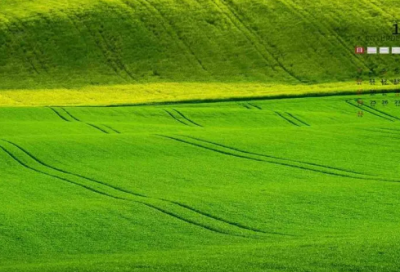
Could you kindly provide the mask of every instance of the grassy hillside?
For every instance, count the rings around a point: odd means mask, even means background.
[[[0,108],[0,268],[3,272],[52,271],[329,271],[399,271],[400,190],[398,141],[399,133],[400,108],[392,106],[396,98],[391,95],[384,98],[364,96],[366,103],[373,99],[378,101],[376,108],[364,107],[364,118],[357,117],[356,97],[315,98],[148,107],[103,107]],[[381,105],[383,99],[390,101],[389,107]]]
[[[321,0],[317,1],[295,0],[133,0],[67,0],[63,1],[31,0],[3,0],[0,4],[0,89],[70,88],[92,85],[106,85],[157,82],[256,82],[288,84],[354,81],[358,68],[362,68],[366,77],[370,74],[378,75],[386,68],[392,75],[398,72],[395,65],[399,58],[392,56],[368,56],[358,57],[354,55],[354,45],[393,45],[397,42],[368,42],[367,39],[391,35],[393,22],[400,10],[395,1],[381,1]]]

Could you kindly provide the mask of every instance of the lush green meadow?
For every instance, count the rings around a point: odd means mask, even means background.
[[[205,271],[305,271],[400,271],[400,157],[398,145],[400,138],[400,99],[394,79],[400,78],[399,55],[355,55],[354,46],[399,46],[399,36],[392,36],[393,25],[400,13],[398,0],[61,0],[0,0],[0,272]],[[376,79],[376,85],[355,85],[357,78]],[[380,85],[381,77],[389,80],[387,85]],[[362,107],[356,100],[361,98],[365,103]]]
[[[357,96],[337,96],[322,98],[307,98],[125,107],[74,107],[0,108],[0,271],[259,271],[397,271],[400,267],[400,171],[398,145],[400,137],[400,108],[395,106],[396,95],[362,96],[365,102],[363,118],[358,116]],[[378,101],[376,107],[369,107],[371,99]],[[383,106],[381,100],[389,100],[389,106]]]

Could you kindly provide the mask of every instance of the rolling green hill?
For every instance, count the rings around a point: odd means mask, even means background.
[[[396,98],[391,95],[384,98],[362,96],[366,102],[373,99],[379,101],[374,108],[364,107],[364,118],[357,117],[356,96],[198,104],[122,107],[60,107],[0,108],[0,272],[42,272],[179,271],[289,271],[363,271],[396,272],[400,266],[400,189],[400,156],[398,152],[400,108],[392,106]],[[383,99],[390,101],[388,107],[381,104]]]
[[[362,68],[365,75],[372,74],[378,75],[386,68],[391,75],[397,73],[395,64],[400,58],[392,56],[355,56],[354,45],[393,45],[397,42],[377,42],[372,40],[393,33],[392,25],[400,11],[396,1],[379,1],[321,0],[317,1],[295,0],[114,0],[69,0],[61,1],[31,0],[3,0],[0,4],[0,89],[72,88],[95,85],[105,85],[171,82],[257,82],[277,84],[307,84],[346,81],[354,81],[358,68]]]

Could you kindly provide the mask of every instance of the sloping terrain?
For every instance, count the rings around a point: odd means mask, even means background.
[[[366,105],[359,107],[355,96],[218,103],[123,107],[72,107],[0,108],[0,271],[252,271],[397,271],[399,267],[400,170],[398,150],[400,110],[394,103],[399,99],[391,95],[385,96],[362,96]],[[375,107],[370,106],[370,100],[378,101]],[[364,111],[363,117],[358,117],[358,111]]]
[[[0,2],[0,89],[72,88],[81,86],[127,84],[155,82],[259,82],[287,84],[306,84],[345,81],[353,81],[360,67],[365,75],[380,75],[386,69],[390,75],[399,73],[395,65],[399,59],[393,56],[356,56],[353,48],[357,45],[396,45],[395,41],[375,41],[384,35],[392,35],[392,25],[400,11],[396,1],[364,1],[338,0],[334,1],[278,0],[116,0],[51,1],[43,0],[6,0]]]

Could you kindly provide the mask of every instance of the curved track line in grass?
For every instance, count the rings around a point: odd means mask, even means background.
[[[103,124],[103,126],[109,129],[118,134],[121,134],[121,132],[115,129],[110,126]]]
[[[248,103],[249,105],[259,110],[261,110],[263,109],[259,106],[252,103]]]
[[[185,136],[188,138],[192,138],[191,139],[203,142],[218,146],[235,151],[247,154],[264,157],[274,159],[290,162],[293,162],[307,165],[311,166],[315,166],[325,168],[329,170],[334,170],[346,172],[350,174],[365,175],[365,174],[358,172],[345,169],[341,168],[333,167],[319,164],[306,162],[295,160],[283,158],[278,157],[264,154],[246,151],[237,148],[231,147],[218,143],[189,136]]]
[[[187,117],[182,113],[179,111],[175,109],[173,110],[183,118],[194,125],[200,127],[201,127],[203,126],[193,121]]]
[[[226,219],[216,216],[210,214],[199,210],[189,206],[185,204],[180,203],[175,201],[171,201],[163,199],[163,200],[193,211],[197,213],[201,214],[205,216],[213,218],[219,221],[225,222],[227,224],[244,229],[251,230],[249,231],[257,232],[265,234],[271,234],[287,236],[292,236],[287,234],[276,232],[268,232],[255,228],[249,227],[239,223],[226,220]]]
[[[98,31],[93,30],[85,20],[82,15],[73,12],[72,15],[78,19],[87,30],[88,33],[94,42],[95,43],[95,47],[99,49],[99,51],[102,55],[105,61],[105,65],[106,65],[113,70],[115,74],[124,80],[128,82],[129,82],[121,73],[121,69],[112,57],[108,56],[111,55],[115,57],[115,52],[113,52],[105,43],[104,41],[95,34],[99,34]],[[132,79],[134,79],[129,74],[128,76]]]
[[[154,205],[142,202],[136,202],[146,206],[152,208],[161,212],[165,214],[185,222],[191,224],[208,230],[214,232],[221,234],[227,235],[236,236],[247,238],[249,238],[248,236],[237,234],[232,233],[223,231],[217,228],[211,227],[204,224],[199,223],[189,219],[187,219],[174,213],[158,207]]]
[[[247,109],[251,109],[252,108],[248,105],[246,104],[242,104],[240,105]]]
[[[381,114],[386,116],[390,118],[393,118],[397,120],[400,120],[400,118],[387,113],[381,110],[379,110],[370,106],[366,105],[363,106],[366,107],[377,112],[381,113]]]
[[[332,172],[333,171],[315,169],[304,166],[291,164],[288,162],[280,162],[269,160],[256,158],[247,156],[248,155],[237,154],[227,151],[217,149],[185,140],[169,136],[161,135],[156,135],[158,136],[173,140],[179,142],[194,146],[200,148],[226,155],[239,158],[255,161],[268,163],[293,168],[314,172],[320,173],[328,175],[362,180],[381,181],[396,182],[400,182],[399,180],[389,179],[369,176],[362,174],[361,176],[355,175],[349,175],[349,173],[344,174]]]
[[[278,112],[275,112],[277,115],[291,124],[298,127],[300,126],[291,120],[283,116],[284,115]]]
[[[108,134],[110,133],[105,130],[95,125],[90,123],[86,123],[87,125],[92,127],[106,134]]]
[[[30,152],[28,151],[24,148],[12,142],[7,140],[2,140],[14,146],[24,153],[29,157],[41,165],[47,168],[66,174],[81,178],[102,185],[109,187],[113,189],[118,190],[125,193],[131,194],[135,196],[142,197],[148,197],[146,196],[141,194],[126,190],[122,188],[110,185],[110,184],[104,182],[88,177],[78,174],[73,173],[50,165],[46,163],[39,159]]]
[[[79,119],[77,118],[64,108],[62,107],[59,108],[64,111],[69,117],[78,122],[80,122],[92,127],[103,132],[107,134],[109,134],[109,132],[95,125],[89,123],[83,122]],[[103,126],[118,134],[121,134],[121,132],[107,125],[102,124],[104,125]]]
[[[180,203],[164,199],[160,199],[151,197],[141,194],[137,193],[100,181],[78,174],[73,173],[50,165],[44,162],[25,149],[18,145],[12,142],[7,140],[2,140],[12,145],[18,149],[37,163],[49,169],[54,171],[84,179],[115,190],[124,193],[131,195],[134,197],[139,197],[150,200],[162,201],[168,203],[172,204],[193,212],[196,214],[201,215],[209,219],[217,221],[221,223],[226,224],[240,228],[246,230],[267,234],[278,234],[280,233],[265,232],[248,227],[241,224],[232,222],[210,214],[202,212],[198,210],[187,205],[180,204]],[[118,197],[108,193],[103,192],[77,182],[72,181],[68,179],[55,175],[44,172],[34,168],[24,163],[9,151],[4,151],[12,157],[19,163],[25,167],[37,172],[75,184],[87,189],[91,189],[97,193],[112,197],[116,199],[136,202],[144,205],[153,207],[170,215],[173,215],[178,218],[186,222],[195,222],[192,220],[188,220],[180,216],[157,207],[151,204],[147,203],[143,201],[139,201],[124,197]],[[208,229],[212,228],[202,224],[196,223],[196,225],[202,226]],[[4,149],[1,145],[0,148]],[[228,232],[223,234],[229,234]],[[282,235],[287,235],[285,234],[279,234]]]
[[[400,130],[396,129],[388,128],[380,128],[378,129],[388,130],[392,131],[399,132],[400,135]]]
[[[57,111],[53,108],[51,107],[47,107],[51,110],[59,117],[63,120],[67,122],[69,122],[71,121],[67,119],[63,116]]]
[[[94,192],[94,193],[113,198],[119,200],[129,201],[141,204],[156,210],[185,222],[204,228],[208,230],[222,234],[226,234],[231,235],[238,236],[240,235],[224,232],[215,228],[210,227],[184,218],[171,212],[167,211],[163,209],[147,203],[133,200],[114,196],[81,184],[61,177],[44,172],[29,166],[20,160],[10,152],[0,145],[0,149],[1,149],[7,154],[15,161],[22,166],[27,169],[50,177],[58,179]]]
[[[291,11],[304,21],[308,22],[320,35],[320,37],[323,37],[330,45],[335,47],[335,44],[328,39],[327,36],[333,36],[338,43],[339,43],[342,48],[347,54],[349,58],[345,58],[358,68],[360,63],[365,68],[369,69],[366,63],[361,59],[357,58],[353,51],[349,49],[354,45],[349,46],[342,38],[334,29],[330,29],[329,24],[327,26],[322,20],[318,20],[312,13],[308,12],[306,8],[302,8],[295,4],[293,0],[285,1],[287,0],[279,0],[284,5]],[[324,29],[324,34],[322,29]]]
[[[151,16],[155,16],[159,18],[161,22],[162,27],[168,35],[175,43],[179,47],[186,52],[185,57],[189,63],[194,63],[190,60],[190,56],[202,70],[208,73],[208,71],[199,57],[195,54],[193,50],[189,45],[174,29],[174,28],[170,22],[158,8],[148,0],[137,0],[137,2],[145,8],[149,12]],[[120,1],[131,9],[136,10],[130,1],[122,0]]]
[[[40,70],[36,67],[38,66],[42,69],[39,69],[41,70],[48,74],[48,70],[43,61],[39,56],[38,51],[36,50],[40,50],[40,47],[32,45],[32,41],[24,41],[27,42],[21,45],[22,46],[24,50],[23,54],[29,61],[32,67],[33,67],[37,74],[40,74]],[[24,21],[17,17],[18,16],[12,15],[9,16],[5,13],[1,13],[9,20],[9,24],[11,21],[13,25],[22,32],[27,32],[27,28]],[[26,53],[27,52],[31,53],[33,57],[28,57]],[[34,60],[39,65],[35,65],[33,64]]]
[[[81,122],[79,119],[74,116],[64,108],[62,107],[59,108],[62,110],[69,116],[74,120],[78,122]]]
[[[121,200],[124,198],[117,197],[103,192],[92,188],[92,187],[87,186],[58,176],[57,175],[53,175],[31,167],[20,160],[10,152],[2,146],[0,146],[0,150],[1,149],[7,154],[15,161],[19,164],[28,169],[37,173],[38,173],[54,178],[61,180],[80,187],[84,188],[93,192],[99,194],[116,199]]]
[[[15,161],[22,166],[27,169],[35,172],[41,174],[54,178],[61,180],[70,184],[72,184],[88,190],[94,193],[98,194],[118,200],[120,200],[138,203],[159,211],[163,213],[172,217],[193,225],[215,232],[221,234],[249,238],[248,236],[222,231],[222,230],[208,226],[180,216],[174,213],[158,207],[154,205],[147,203],[130,199],[119,197],[100,191],[88,186],[81,184],[59,176],[50,174],[40,170],[34,168],[26,164],[20,160],[10,152],[1,145],[0,148],[7,154]]]
[[[394,122],[393,120],[388,118],[384,116],[382,116],[370,110],[368,110],[365,108],[360,107],[356,105],[355,105],[348,100],[345,101],[345,102],[350,105],[357,108],[357,109],[366,111],[367,112],[371,114],[381,118],[389,121]]]
[[[184,125],[189,126],[191,126],[181,120],[175,117],[172,113],[167,110],[164,110],[166,113],[176,121]]]
[[[237,13],[232,7],[223,0],[210,0],[229,20],[245,37],[252,45],[255,50],[262,56],[265,62],[269,65],[269,60],[265,55],[264,51],[266,51],[268,57],[272,58],[273,60],[284,72],[297,81],[302,82],[301,78],[297,77],[294,73],[285,67],[282,62],[271,53],[269,49],[262,39],[255,31],[251,29]],[[263,50],[258,47],[260,47],[265,48]]]
[[[27,69],[30,73],[35,74],[40,74],[40,73],[33,62],[32,59],[23,52],[22,53],[21,55],[23,60],[26,64],[29,64],[30,69]],[[1,12],[3,15],[7,20],[7,22],[4,22],[5,25],[8,31],[10,38],[10,42],[15,43],[16,43],[15,34],[13,30],[12,30],[10,26],[12,23],[10,19],[5,13]],[[24,44],[21,44],[22,51],[28,51]],[[3,33],[7,33],[6,31]],[[17,26],[16,26],[17,28],[19,27]]]
[[[309,124],[301,120],[292,114],[287,112],[285,113],[288,115],[299,122],[307,126],[311,126]]]

